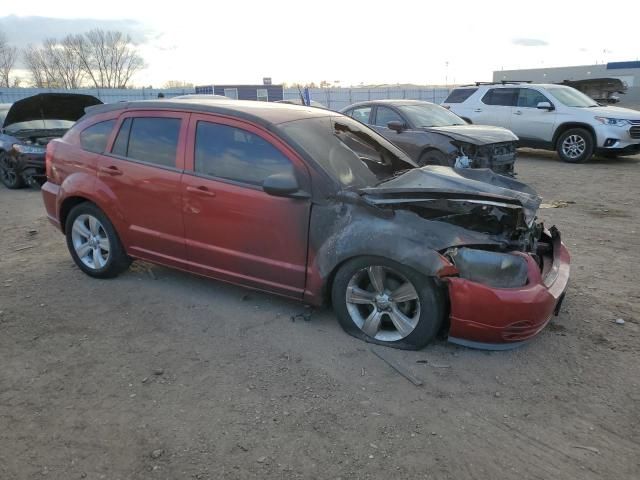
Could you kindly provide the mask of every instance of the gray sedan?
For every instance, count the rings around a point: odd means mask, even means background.
[[[489,168],[498,173],[506,175],[513,175],[516,156],[516,143],[518,139],[511,131],[498,127],[468,124],[458,116],[441,106],[428,102],[413,100],[380,100],[357,103],[344,108],[341,112],[369,126],[402,149],[419,165],[443,165],[458,168]]]

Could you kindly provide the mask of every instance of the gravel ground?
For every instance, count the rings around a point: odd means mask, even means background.
[[[304,305],[139,262],[119,278],[107,281],[92,280],[73,266],[62,236],[46,221],[39,192],[0,190],[0,479],[201,479],[288,478],[577,479],[640,479],[640,242],[640,157],[615,160],[599,159],[577,166],[560,163],[553,154],[522,150],[518,164],[519,178],[537,188],[547,203],[561,207],[541,209],[540,216],[548,225],[557,224],[573,256],[572,282],[561,313],[533,342],[513,352],[482,352],[438,342],[419,352],[380,350],[424,383],[417,387],[372,353],[370,346],[343,333],[329,310],[310,312]]]

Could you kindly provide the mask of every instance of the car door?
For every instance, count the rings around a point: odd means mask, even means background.
[[[186,266],[186,252],[184,244],[184,232],[182,219],[180,181],[184,164],[184,149],[188,114],[168,111],[127,112],[120,117],[111,149],[99,158],[97,189],[106,200],[109,212],[129,253],[134,256],[183,268]]]
[[[307,198],[278,197],[266,194],[261,185],[265,178],[273,174],[293,172],[303,190],[310,193],[309,174],[305,165],[288,146],[271,134],[254,125],[228,118],[202,114],[191,114],[187,152],[187,167],[182,182],[186,247],[192,270],[198,273],[245,285],[299,298],[303,295],[306,273],[308,229],[311,201]]]
[[[408,154],[411,158],[417,161],[421,153],[425,147],[431,144],[430,139],[431,135],[421,130],[414,129],[408,119],[395,109],[385,106],[377,105],[374,112],[374,116],[370,126],[375,130]],[[398,121],[405,125],[405,129],[399,132],[388,128],[387,124],[392,121]]]
[[[557,115],[555,110],[543,109],[536,108],[540,102],[547,102],[553,106],[553,104],[544,94],[533,88],[520,88],[516,107],[512,108],[512,116],[510,128],[521,140],[526,140],[538,142],[550,142],[552,141]]]
[[[473,110],[473,115],[472,120],[474,124],[485,125],[489,125],[503,127],[508,129],[511,123],[512,109],[516,104],[517,98],[517,88],[491,88],[481,97],[480,101]]]

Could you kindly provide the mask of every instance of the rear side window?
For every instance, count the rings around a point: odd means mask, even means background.
[[[517,102],[518,93],[518,89],[508,88],[498,88],[496,89],[491,89],[483,96],[482,101],[485,105],[506,106],[515,106]]]
[[[349,112],[349,116],[365,124],[369,124],[369,120],[372,107],[368,106],[369,107],[362,107],[356,108]]]
[[[105,151],[109,137],[116,121],[114,120],[109,120],[97,123],[83,130],[80,134],[80,142],[82,149],[96,153],[102,153]]]
[[[181,119],[171,118],[139,117],[125,119],[112,148],[112,153],[123,157],[167,167],[176,167],[176,155],[181,123]]]
[[[259,136],[241,129],[225,125],[199,121],[197,125],[195,143],[195,172],[209,176],[222,178],[255,185],[261,185],[265,178],[273,174],[293,172],[293,167],[290,161],[281,152],[268,142]]]
[[[458,89],[454,89],[449,95],[443,103],[461,103],[468,99],[472,95],[477,91],[477,88],[460,88]]]

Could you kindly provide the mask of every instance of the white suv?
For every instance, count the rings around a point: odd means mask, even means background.
[[[470,123],[499,126],[512,130],[519,138],[518,146],[556,150],[563,161],[574,163],[585,162],[596,152],[609,156],[640,154],[640,111],[612,106],[602,106],[573,87],[549,84],[516,83],[486,84],[479,83],[474,86],[456,87],[442,104]]]

